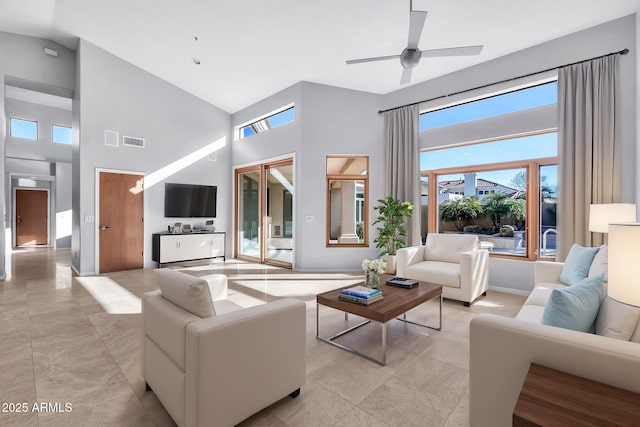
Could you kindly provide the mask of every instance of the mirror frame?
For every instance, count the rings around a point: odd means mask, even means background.
[[[326,160],[326,247],[331,248],[341,248],[356,247],[360,248],[369,246],[369,194],[368,190],[369,184],[369,156],[363,155],[327,155]],[[363,243],[332,243],[330,239],[331,229],[331,200],[330,187],[332,181],[364,181],[364,212]],[[366,171],[366,175],[338,174],[330,174],[328,170],[328,163],[331,158],[348,159],[364,159]]]

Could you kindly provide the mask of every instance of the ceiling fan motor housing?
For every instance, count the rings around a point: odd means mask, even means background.
[[[416,48],[405,48],[402,52],[400,56],[400,61],[402,66],[406,69],[410,69],[416,66],[419,62],[421,55],[421,51]]]

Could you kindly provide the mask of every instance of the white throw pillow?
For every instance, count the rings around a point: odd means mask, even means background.
[[[601,305],[596,320],[596,334],[608,337],[615,338],[627,341],[631,338],[640,317],[640,308],[624,304],[607,297]]]
[[[202,318],[206,318],[216,316],[208,283],[200,278],[169,269],[158,269],[154,271],[157,283],[163,297],[178,306]]]
[[[601,245],[598,251],[594,257],[588,272],[588,277],[602,276],[604,282],[608,280],[608,249],[607,245]]]

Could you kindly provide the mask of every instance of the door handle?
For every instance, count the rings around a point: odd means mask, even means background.
[[[102,231],[109,229],[109,226],[104,225],[100,225],[102,226],[99,226],[99,229]]]

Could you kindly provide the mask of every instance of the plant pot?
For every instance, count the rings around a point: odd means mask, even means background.
[[[395,274],[396,272],[396,255],[387,255],[386,258],[386,273],[391,274]]]

